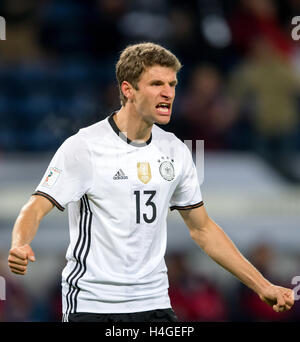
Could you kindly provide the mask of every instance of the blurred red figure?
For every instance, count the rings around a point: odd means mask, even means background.
[[[270,0],[243,0],[238,10],[234,13],[230,22],[232,31],[234,45],[244,54],[247,54],[251,47],[252,42],[258,37],[262,37],[268,41],[280,56],[289,58],[293,51],[294,43],[289,35],[284,32],[280,26],[277,15],[277,9],[274,2]]]
[[[226,321],[228,312],[226,303],[223,297],[219,292],[217,288],[211,284],[208,280],[203,277],[199,277],[191,272],[186,265],[185,259],[185,255],[181,254],[174,254],[168,258],[168,271],[170,283],[169,292],[172,305],[176,311],[178,317],[180,321]]]
[[[259,297],[255,293],[251,293],[247,288],[243,286],[240,291],[239,304],[242,311],[242,315],[246,321],[290,321],[293,314],[293,311],[285,312],[281,315],[277,315],[272,308],[265,303],[261,301]],[[265,244],[261,244],[256,247],[252,252],[252,254],[249,258],[254,265],[261,270],[262,274],[267,277],[273,281],[276,281],[272,275],[271,268],[271,264],[274,259],[274,252],[271,247]]]

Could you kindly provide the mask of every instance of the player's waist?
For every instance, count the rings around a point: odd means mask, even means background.
[[[143,293],[147,292],[150,294],[154,292],[158,289],[168,287],[168,277],[166,271],[163,270],[160,272],[144,278],[134,278],[134,276],[129,277],[125,278],[125,276],[120,274],[119,277],[106,277],[102,274],[97,277],[95,274],[88,274],[84,276],[80,277],[73,277],[64,273],[62,277],[62,286],[77,287],[81,289],[86,289],[92,291],[100,291],[110,293],[117,295],[121,295],[125,293],[134,295],[139,293],[141,288],[143,289]]]
[[[124,293],[119,295],[108,293],[96,293],[88,291],[80,291],[78,296],[70,296],[70,292],[68,291],[68,287],[63,287],[63,313],[78,312],[105,313],[124,313],[135,312],[167,308],[171,307],[167,288],[158,290],[158,289],[151,294],[140,293],[133,289],[135,293]]]

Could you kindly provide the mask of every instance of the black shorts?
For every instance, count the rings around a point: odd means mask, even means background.
[[[67,319],[64,319],[64,321],[73,322],[177,322],[178,320],[173,310],[171,309],[158,309],[156,310],[146,311],[142,312],[113,314],[83,313],[85,312],[79,313],[72,313],[68,315]]]

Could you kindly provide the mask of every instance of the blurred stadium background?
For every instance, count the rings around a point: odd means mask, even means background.
[[[0,0],[0,15],[6,19],[6,40],[0,41],[0,194],[1,198],[0,219],[0,275],[6,279],[6,300],[0,300],[0,321],[60,321],[60,273],[65,264],[64,256],[68,243],[67,215],[54,210],[44,220],[32,245],[37,259],[24,278],[9,273],[6,261],[13,224],[22,206],[28,199],[40,180],[54,152],[64,140],[81,128],[104,118],[119,107],[118,92],[114,74],[114,66],[120,52],[127,44],[150,40],[170,48],[179,58],[184,66],[180,74],[172,122],[166,127],[183,140],[205,140],[205,171],[202,191],[208,212],[233,240],[241,251],[269,279],[280,285],[293,287],[292,278],[300,273],[299,221],[300,217],[300,43],[291,39],[291,18],[300,14],[300,0],[199,0],[189,1],[167,0],[25,0]],[[169,267],[170,294],[174,308],[182,321],[299,321],[300,309],[298,301],[292,311],[280,315],[275,313],[228,273],[213,262],[192,242],[179,214],[175,212],[169,214],[167,263]]]

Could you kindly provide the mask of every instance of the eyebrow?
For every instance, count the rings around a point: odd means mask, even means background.
[[[151,80],[150,83],[151,84],[163,84],[164,82],[162,80],[158,79],[153,79],[155,80]],[[179,84],[178,83],[177,78],[176,80],[169,82],[169,83],[171,86]]]

